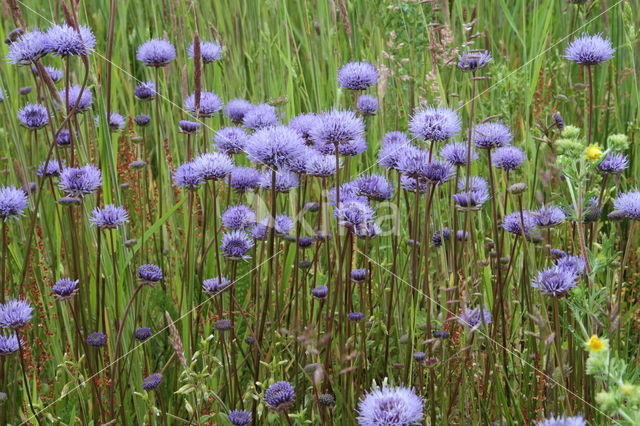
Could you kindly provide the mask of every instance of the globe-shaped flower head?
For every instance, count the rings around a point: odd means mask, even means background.
[[[136,58],[147,66],[154,67],[162,67],[167,65],[176,58],[176,52],[174,46],[168,41],[161,39],[152,39],[139,46],[136,56]]]
[[[202,168],[195,165],[193,161],[185,162],[177,168],[173,174],[173,180],[176,185],[189,190],[195,190],[205,181],[202,172]]]
[[[22,190],[11,186],[0,188],[0,219],[6,222],[8,220],[12,218],[16,218],[23,215],[24,210],[26,209],[28,205],[26,193]]]
[[[186,110],[196,117],[201,118],[208,118],[213,116],[217,112],[221,110],[223,105],[218,95],[212,92],[203,91],[201,94],[199,110],[196,110],[195,94],[189,95],[184,101],[184,106]]]
[[[421,167],[419,177],[423,178],[428,182],[434,185],[440,185],[448,181],[455,175],[455,171],[453,167],[450,163],[442,161],[432,161],[425,164]]]
[[[163,280],[164,277],[162,269],[158,266],[154,264],[144,264],[139,266],[137,270],[137,276],[140,281],[145,284],[153,287],[159,282]]]
[[[537,226],[544,227],[548,227],[555,226],[560,224],[565,221],[566,216],[562,209],[556,206],[550,205],[546,206],[542,206],[539,210],[532,213],[534,219]]]
[[[366,116],[375,115],[377,112],[379,104],[377,98],[371,95],[365,94],[359,96],[356,103],[356,107],[361,114]]]
[[[214,137],[214,141],[219,151],[228,155],[238,154],[244,151],[244,149],[249,137],[246,131],[240,127],[225,127],[218,130]]]
[[[488,51],[472,51],[460,55],[458,60],[457,67],[464,71],[475,71],[487,65],[493,59],[491,55]]]
[[[618,152],[613,154],[609,154],[599,163],[597,167],[599,172],[603,174],[619,174],[623,172],[628,168],[629,162],[627,156]]]
[[[252,107],[245,112],[242,119],[242,122],[245,127],[255,130],[271,126],[275,126],[278,122],[278,115],[275,107],[268,104],[259,104]]]
[[[223,234],[220,248],[221,248],[223,256],[233,260],[239,260],[248,258],[247,254],[254,244],[253,240],[249,236],[245,231],[232,231],[227,233]]]
[[[293,406],[296,396],[294,388],[289,382],[283,381],[279,381],[268,387],[264,394],[264,400],[269,407],[270,408],[277,411],[286,410]]]
[[[163,378],[162,374],[158,373],[154,373],[144,378],[142,384],[142,388],[145,390],[152,390],[157,388],[161,383]]]
[[[244,426],[252,421],[252,413],[246,410],[233,410],[229,412],[227,416],[230,423],[235,426]]]
[[[564,57],[581,65],[590,66],[599,64],[612,58],[615,51],[612,47],[611,42],[598,34],[594,35],[585,34],[572,41],[565,51]]]
[[[14,332],[12,335],[6,336],[0,334],[0,357],[10,355],[17,352],[20,348],[20,342],[18,341],[18,337]]]
[[[91,346],[97,347],[101,347],[105,345],[107,338],[107,337],[104,333],[100,332],[96,332],[89,334],[86,339],[86,342]]]
[[[248,110],[254,106],[248,101],[243,99],[234,99],[229,101],[226,105],[225,112],[228,117],[236,124],[242,123],[244,116]]]
[[[151,328],[147,327],[139,327],[141,328],[137,328],[134,332],[134,336],[136,340],[140,341],[144,341],[148,339],[152,336],[152,332]]]
[[[461,166],[467,164],[467,148],[466,144],[458,142],[453,142],[443,146],[440,152],[441,157],[455,166]],[[469,160],[472,161],[476,160],[478,156],[477,152],[473,148],[470,151],[470,156]]]
[[[229,174],[233,167],[233,162],[227,155],[215,152],[201,154],[192,161],[194,165],[204,180],[218,180],[223,178]]]
[[[32,130],[36,130],[41,128],[45,126],[49,123],[49,118],[47,110],[44,106],[37,104],[28,104],[19,110],[18,114],[18,118],[21,124],[25,127]]]
[[[0,327],[17,330],[23,327],[31,320],[33,309],[26,301],[17,299],[12,299],[3,304],[0,304]]]
[[[504,147],[497,148],[493,154],[492,159],[493,165],[498,168],[508,171],[512,171],[518,169],[526,159],[524,152],[519,148],[512,146],[502,146]]]
[[[142,82],[137,85],[134,90],[134,96],[140,100],[151,100],[155,98],[157,94],[156,84],[152,81],[145,81],[147,82]]]
[[[265,165],[275,169],[287,168],[296,160],[304,154],[305,150],[304,141],[296,131],[284,126],[274,126],[261,129],[255,132],[249,139],[247,143],[246,150],[251,160]]]
[[[201,126],[202,125],[200,123],[186,120],[180,120],[178,124],[179,125],[180,133],[187,134],[194,134],[198,132]]]
[[[221,217],[222,224],[228,229],[233,230],[243,230],[253,226],[256,222],[256,215],[254,210],[245,205],[238,205],[236,206],[231,206],[225,210]]]
[[[378,77],[378,73],[374,65],[368,62],[349,62],[339,69],[337,78],[340,87],[351,90],[364,90],[377,83]]]
[[[81,197],[94,191],[101,185],[101,171],[92,165],[86,165],[79,168],[68,168],[63,169],[60,175],[59,188],[68,195],[74,197]]]
[[[378,153],[378,157],[377,161],[379,165],[390,170],[397,170],[399,163],[400,159],[404,157],[404,153],[408,150],[415,148],[406,142],[404,143],[389,143],[382,146]]]
[[[203,281],[202,287],[204,292],[210,295],[215,295],[225,290],[231,286],[234,283],[225,277],[217,277],[215,278],[207,279]]]
[[[534,215],[529,211],[526,210],[521,212],[515,212],[505,216],[503,219],[502,227],[508,232],[517,235],[523,235],[527,236],[531,230],[535,228],[537,224]]]
[[[83,112],[90,108],[93,102],[93,98],[90,90],[85,87],[84,89],[77,85],[72,85],[67,92],[66,88],[61,90],[58,93],[63,103],[67,105],[67,110],[72,110],[74,109],[78,112]]]
[[[543,420],[542,420],[535,423],[535,426],[586,426],[587,424],[585,420],[582,416],[575,416],[571,417],[563,416],[552,416]],[[577,1],[573,0],[573,1],[577,3]]]
[[[73,56],[85,56],[93,52],[96,43],[96,39],[89,27],[79,25],[78,30],[66,24],[61,25],[54,25],[50,27],[46,34],[48,47],[53,55],[62,57]]]
[[[306,143],[312,142],[310,133],[313,128],[321,122],[320,118],[317,114],[311,113],[307,113],[305,114],[301,114],[293,118],[289,123],[289,127],[295,130],[304,138]]]
[[[305,173],[311,176],[323,177],[327,177],[335,174],[336,170],[336,164],[335,157],[333,156],[316,153],[307,158],[305,164]],[[342,167],[342,161],[338,161],[338,167]]]
[[[46,73],[53,82],[56,83],[60,81],[64,75],[63,71],[57,68],[49,66],[45,66],[44,68]],[[37,67],[33,66],[32,65],[32,70],[35,75],[39,75],[39,71]]]
[[[382,387],[384,388],[374,389],[361,398],[359,402],[357,411],[358,415],[357,420],[359,425],[364,426],[402,426],[416,424],[422,422],[424,405],[422,398],[417,395],[412,389],[404,387]]]
[[[359,177],[355,182],[358,188],[358,194],[366,197],[370,200],[380,201],[390,199],[393,195],[394,190],[391,184],[385,177],[375,174]]]
[[[634,220],[640,220],[640,191],[636,190],[620,194],[614,201],[614,205],[615,209],[624,212],[627,218]]]
[[[445,108],[438,108],[428,107],[415,113],[409,124],[409,128],[413,136],[419,139],[427,141],[441,141],[450,138],[456,134],[461,130],[461,122],[457,113],[451,109]]]
[[[584,273],[585,269],[585,262],[582,257],[566,255],[554,260],[557,267],[565,270],[577,275]]]
[[[200,41],[200,52],[201,58],[204,64],[207,64],[222,58],[222,47],[218,44],[214,42]],[[187,53],[190,58],[194,58],[195,54],[194,43],[189,46]]]
[[[476,308],[472,309],[468,309],[461,313],[458,319],[458,322],[463,325],[474,330],[484,325],[491,323],[492,320],[490,311],[486,309]]]
[[[129,221],[129,216],[127,210],[120,206],[110,204],[102,208],[95,208],[89,221],[96,227],[104,229],[114,229],[123,224]]]
[[[79,285],[79,280],[73,280],[69,278],[62,278],[55,283],[52,287],[52,293],[54,298],[60,301],[66,300],[71,298],[77,294],[79,290],[78,283]]]
[[[576,275],[573,271],[556,266],[539,272],[530,285],[543,293],[541,294],[549,295],[553,297],[559,297],[563,296],[576,285]]]
[[[348,143],[361,137],[364,133],[364,124],[361,117],[356,116],[354,112],[350,111],[333,110],[319,116],[320,120],[319,124],[312,128],[309,133],[315,144],[320,145],[336,145]]]
[[[109,127],[111,131],[116,131],[121,130],[124,128],[125,124],[125,117],[122,115],[116,112],[112,112],[109,117],[108,124]]]
[[[59,176],[61,172],[64,168],[65,164],[64,160],[55,160],[51,159],[40,164],[36,173],[39,176],[50,177],[54,177]]]
[[[9,63],[19,65],[30,65],[37,60],[49,52],[49,45],[47,36],[43,32],[35,30],[25,33],[20,36],[8,46],[8,55],[7,59]]]
[[[235,167],[231,170],[230,177],[230,181],[229,183],[232,188],[239,192],[246,192],[255,188],[259,185],[262,175],[260,171],[254,168],[248,167]]]
[[[498,148],[510,144],[513,138],[510,129],[505,125],[501,123],[491,122],[486,123],[482,123],[475,126],[472,133],[472,138],[477,148],[486,149]]]

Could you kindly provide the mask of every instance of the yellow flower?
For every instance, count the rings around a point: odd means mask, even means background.
[[[597,160],[601,158],[603,154],[603,152],[600,146],[595,144],[594,144],[587,146],[584,152],[585,155],[588,159],[593,160]]]
[[[598,352],[606,349],[607,345],[607,340],[605,339],[601,339],[596,335],[592,335],[588,341],[586,342],[586,346],[589,351],[594,352]]]
[[[631,384],[625,382],[619,386],[621,391],[625,394],[630,394],[635,390],[635,386]]]

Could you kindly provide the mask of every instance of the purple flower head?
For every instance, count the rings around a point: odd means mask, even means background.
[[[327,286],[323,285],[319,285],[319,286],[314,287],[311,291],[312,296],[317,299],[326,299],[329,290]]]
[[[210,63],[214,61],[222,59],[222,47],[218,44],[214,42],[200,41],[200,52],[201,58],[204,64]],[[187,51],[189,57],[194,59],[195,55],[194,42],[189,47]]]
[[[364,269],[360,268],[362,269],[353,269],[350,274],[352,281],[356,282],[360,282],[364,281],[367,277],[369,272],[368,269]]]
[[[360,154],[366,151],[367,147],[366,140],[362,137],[357,138],[352,140],[338,145],[338,154],[345,156],[355,156]],[[321,153],[326,154],[330,154],[335,155],[335,145],[324,145],[320,151]]]
[[[403,157],[405,152],[414,148],[407,143],[395,143],[391,144],[386,144],[382,146],[378,153],[378,159],[377,161],[379,165],[390,170],[397,170],[400,159]]]
[[[292,172],[296,174],[301,175],[306,174],[306,166],[308,161],[314,156],[318,154],[318,152],[312,148],[306,145],[303,146],[302,154],[296,158],[290,163],[287,169]]]
[[[20,348],[20,343],[18,340],[18,336],[14,333],[9,336],[5,336],[0,333],[0,357],[10,355],[17,352]]]
[[[45,126],[49,123],[49,118],[48,113],[46,107],[39,104],[28,104],[21,108],[18,112],[18,118],[22,125],[32,130],[36,130],[41,128]]]
[[[264,401],[270,408],[277,411],[282,410],[286,410],[293,406],[296,395],[293,387],[289,382],[281,381],[273,384],[267,388],[264,394]]]
[[[372,390],[362,397],[359,402],[357,411],[358,415],[357,420],[359,425],[364,426],[405,426],[421,423],[423,418],[424,403],[422,398],[415,393],[414,390],[406,387],[383,387]]]
[[[92,213],[92,216],[89,221],[95,226],[99,228],[112,229],[116,228],[124,223],[129,221],[129,216],[127,210],[123,207],[109,204],[102,208],[95,208]]]
[[[305,148],[304,141],[296,131],[284,126],[274,126],[261,129],[257,131],[249,138],[246,148],[248,155],[251,160],[268,166],[276,169],[287,168],[297,159],[305,153]]]
[[[21,65],[30,65],[37,60],[48,53],[50,50],[47,36],[41,31],[34,30],[21,35],[8,46],[8,54],[7,61],[12,64]]]
[[[275,191],[285,193],[298,186],[299,182],[298,177],[294,173],[284,170],[278,170],[275,175],[276,178],[275,183]],[[259,183],[260,187],[270,190],[272,189],[272,171],[265,171],[262,175]]]
[[[374,65],[368,62],[349,62],[338,70],[338,82],[340,87],[351,90],[364,90],[377,83],[378,77],[378,73]]]
[[[66,146],[70,145],[71,139],[71,135],[69,130],[67,129],[61,129],[63,130],[59,131],[55,138],[55,141],[58,146]]]
[[[388,145],[401,144],[405,144],[409,143],[409,139],[405,133],[400,131],[392,131],[386,133],[383,137],[381,143],[383,146]]]
[[[63,103],[67,104],[67,109],[70,110],[76,109],[76,111],[81,112],[85,111],[90,108],[93,102],[92,92],[87,88],[82,89],[79,85],[74,85],[69,88],[68,95],[68,104],[67,101],[67,90],[65,89],[60,90],[58,93]],[[80,97],[81,91],[82,95]]]
[[[401,175],[401,184],[402,188],[410,192],[416,192],[425,193],[427,189],[427,184],[421,180],[417,178]]]
[[[358,189],[358,195],[364,196],[370,200],[380,201],[392,198],[393,194],[393,187],[385,177],[375,174],[360,177],[354,181]]]
[[[576,275],[573,270],[563,268],[556,266],[539,272],[530,285],[543,293],[541,294],[549,295],[553,297],[560,297],[564,295],[576,285]]]
[[[378,100],[375,96],[364,94],[359,96],[356,103],[356,107],[361,114],[367,116],[376,114],[379,106]]]
[[[192,160],[188,162],[184,163],[177,168],[173,174],[173,180],[175,185],[183,187],[190,190],[195,190],[205,181],[202,172],[202,167],[196,166]]]
[[[12,299],[0,305],[0,328],[19,329],[23,327],[31,320],[33,309],[26,301],[17,299]]]
[[[243,99],[233,99],[228,102],[225,109],[226,114],[234,123],[239,124],[243,122],[243,119],[247,111],[254,106],[248,101]]]
[[[415,178],[422,177],[423,169],[424,165],[429,162],[429,153],[412,146],[408,145],[404,148],[400,156],[397,165],[397,170],[404,175]]]
[[[467,148],[466,144],[458,142],[452,142],[442,147],[440,154],[444,159],[450,163],[455,166],[461,166],[467,164]],[[478,155],[476,151],[472,148],[470,152],[470,160],[473,161],[477,159]]]
[[[608,60],[612,58],[615,51],[612,47],[611,42],[598,34],[594,35],[585,34],[572,41],[565,51],[564,57],[579,64],[588,66],[595,65]]]
[[[91,346],[97,347],[101,347],[105,345],[107,337],[104,333],[100,332],[96,332],[89,334],[86,339],[86,342]]]
[[[455,202],[459,207],[472,209],[481,207],[484,203],[490,199],[489,191],[484,190],[472,190],[468,192],[457,193],[452,196]]]
[[[568,416],[552,416],[548,418],[537,422],[536,421],[535,426],[586,426],[587,424],[582,416],[566,417]],[[577,2],[576,0],[572,1]]]
[[[302,236],[304,237],[299,237],[297,241],[300,248],[307,248],[313,245],[313,243],[317,240],[313,237],[306,237]]]
[[[289,216],[285,215],[276,215],[275,222],[275,233],[280,236],[288,236],[293,226],[293,222]],[[262,224],[267,225],[268,223],[268,218],[264,218],[262,221]]]
[[[237,154],[243,152],[248,140],[248,135],[245,130],[239,127],[225,127],[217,131],[214,137],[215,144],[220,151],[221,152],[230,155]]]
[[[151,121],[151,116],[150,116],[146,114],[139,114],[134,117],[134,121],[136,125],[143,127],[148,125]]]
[[[216,152],[202,153],[191,162],[200,173],[204,180],[218,180],[223,178],[229,174],[233,168],[233,161],[227,155]]]
[[[550,205],[548,206],[542,206],[538,211],[532,212],[536,225],[542,227],[546,227],[555,226],[560,224],[565,221],[566,216],[562,209],[556,206]]]
[[[475,126],[472,133],[472,139],[478,149],[487,149],[498,148],[510,144],[513,138],[510,130],[505,124],[494,122],[488,122],[486,123],[482,123]]]
[[[320,122],[309,131],[312,140],[317,146],[328,145],[335,145],[344,144],[359,138],[364,134],[364,123],[361,117],[356,116],[353,111],[332,110],[332,111],[324,113],[319,116]]]
[[[112,112],[109,117],[108,125],[109,125],[110,130],[115,131],[117,131],[123,129],[125,125],[125,117],[120,114],[116,112]]]
[[[96,40],[91,29],[85,26],[79,26],[78,30],[66,24],[54,25],[49,28],[46,34],[47,43],[49,51],[54,55],[63,57],[72,56],[86,56],[94,51]]]
[[[152,100],[158,95],[155,82],[151,81],[145,81],[147,82],[142,82],[137,85],[134,90],[134,96],[140,100]]]
[[[196,107],[195,94],[189,95],[184,101],[184,106],[187,111],[197,118],[208,118],[213,116],[214,114],[222,109],[223,105],[218,95],[213,92],[202,91],[200,94],[200,100],[199,111]]]
[[[152,332],[151,328],[145,327],[141,327],[136,329],[135,328],[134,335],[135,339],[139,341],[144,341],[148,339],[152,336]]]
[[[0,218],[5,222],[12,218],[16,218],[23,215],[28,205],[27,194],[22,190],[12,186],[0,188]]]
[[[306,174],[313,176],[322,177],[326,177],[335,174],[336,170],[336,161],[334,156],[317,153],[312,155],[308,158],[306,162],[305,169]],[[339,161],[337,166],[342,167],[342,161]]]
[[[457,67],[464,71],[475,71],[478,69],[482,68],[492,61],[492,55],[487,51],[472,51],[460,55],[458,60]]]
[[[619,210],[624,212],[627,218],[634,220],[640,220],[640,191],[636,190],[623,193],[619,194],[617,198],[614,201],[614,206],[616,210]]]
[[[52,292],[54,298],[60,301],[66,300],[71,298],[77,294],[79,290],[78,283],[79,285],[79,280],[73,280],[69,278],[62,278],[55,283],[52,287]]]
[[[230,177],[230,186],[236,190],[240,192],[245,192],[256,188],[259,184],[262,174],[259,170],[249,167],[235,167],[231,170]]]
[[[519,148],[512,146],[504,146],[496,149],[492,156],[493,165],[498,168],[508,171],[514,170],[520,167],[526,158],[524,152]]]
[[[455,174],[455,169],[450,163],[441,161],[433,161],[425,164],[421,167],[420,172],[420,177],[424,178],[428,182],[434,185],[440,185],[446,182],[452,178]]]
[[[311,138],[310,132],[313,128],[321,123],[320,117],[316,114],[312,113],[307,113],[305,114],[301,114],[293,118],[289,123],[289,127],[297,131],[304,140],[308,144]]]
[[[145,284],[153,287],[159,282],[163,280],[164,277],[162,269],[158,266],[154,264],[144,264],[139,266],[137,270],[137,276],[140,281]]]
[[[626,155],[619,153],[612,154],[608,154],[597,166],[599,172],[603,174],[620,174],[629,167],[629,163],[628,158]]]
[[[521,212],[515,212],[508,215],[503,218],[502,226],[506,231],[519,236],[523,234],[526,236],[537,226],[536,222],[535,217],[529,210],[525,210]]]
[[[56,83],[61,80],[64,75],[63,71],[57,68],[49,66],[45,66],[44,68],[46,73],[53,82]],[[32,72],[37,76],[39,75],[39,71],[37,67],[33,66],[32,67]]]
[[[338,202],[343,203],[351,201],[355,201],[367,204],[367,198],[363,196],[358,195],[359,187],[355,182],[346,182],[340,186],[340,200],[336,200],[337,194],[335,187],[331,188],[328,194],[328,198],[329,202],[333,205],[338,204]]]
[[[278,125],[278,115],[275,107],[264,103],[253,106],[245,112],[242,121],[244,126],[251,129],[256,130],[266,127]]]
[[[448,227],[442,228],[444,229],[434,231],[431,241],[434,246],[440,246],[442,245],[444,241],[448,241],[450,239],[451,235],[451,231]]]
[[[222,214],[221,219],[223,226],[231,230],[244,230],[252,226],[256,223],[256,215],[254,210],[245,205],[229,206]]]
[[[248,259],[247,252],[253,247],[254,243],[247,233],[243,231],[231,231],[222,235],[221,249],[224,256],[233,260]]]
[[[461,130],[461,120],[456,112],[447,108],[438,108],[428,107],[415,113],[411,119],[409,125],[409,129],[412,135],[418,139],[428,141],[442,141],[452,137]]]
[[[252,413],[246,410],[233,410],[229,412],[227,416],[230,423],[235,426],[244,426],[252,421]]]
[[[161,39],[152,39],[139,46],[136,56],[136,58],[147,66],[154,67],[162,67],[167,65],[176,58],[176,52],[174,46],[168,41]]]
[[[373,238],[379,235],[382,231],[380,227],[374,222],[370,222],[364,226],[356,229],[355,232],[356,236],[360,238],[369,239]]]
[[[348,321],[349,320],[354,322],[358,322],[363,320],[364,318],[364,314],[361,312],[351,312],[347,314]]]
[[[102,184],[101,171],[92,165],[86,165],[79,168],[64,168],[60,174],[59,184],[59,188],[69,196],[80,198],[95,191]]]
[[[186,134],[194,134],[198,132],[201,126],[201,124],[197,122],[194,122],[186,120],[180,120],[178,124],[179,124],[180,132]]]
[[[210,279],[204,280],[202,286],[204,292],[210,295],[215,295],[220,293],[230,287],[234,283],[225,277],[216,277]]]
[[[585,262],[582,257],[566,255],[556,259],[555,263],[558,268],[566,270],[578,275],[582,274],[585,270]]]
[[[458,322],[462,325],[474,330],[484,325],[491,323],[492,319],[490,311],[486,309],[476,308],[472,309],[468,309],[461,313],[458,318]]]
[[[567,253],[562,250],[553,248],[554,249],[550,249],[550,257],[555,260],[557,260],[563,257],[567,256]]]
[[[355,231],[365,228],[373,221],[374,213],[370,206],[365,203],[357,201],[347,201],[339,204],[339,206],[334,209],[334,215],[340,225],[354,230]]]
[[[163,377],[163,375],[159,373],[154,373],[144,378],[142,384],[142,388],[145,390],[151,390],[155,389],[161,384]]]

